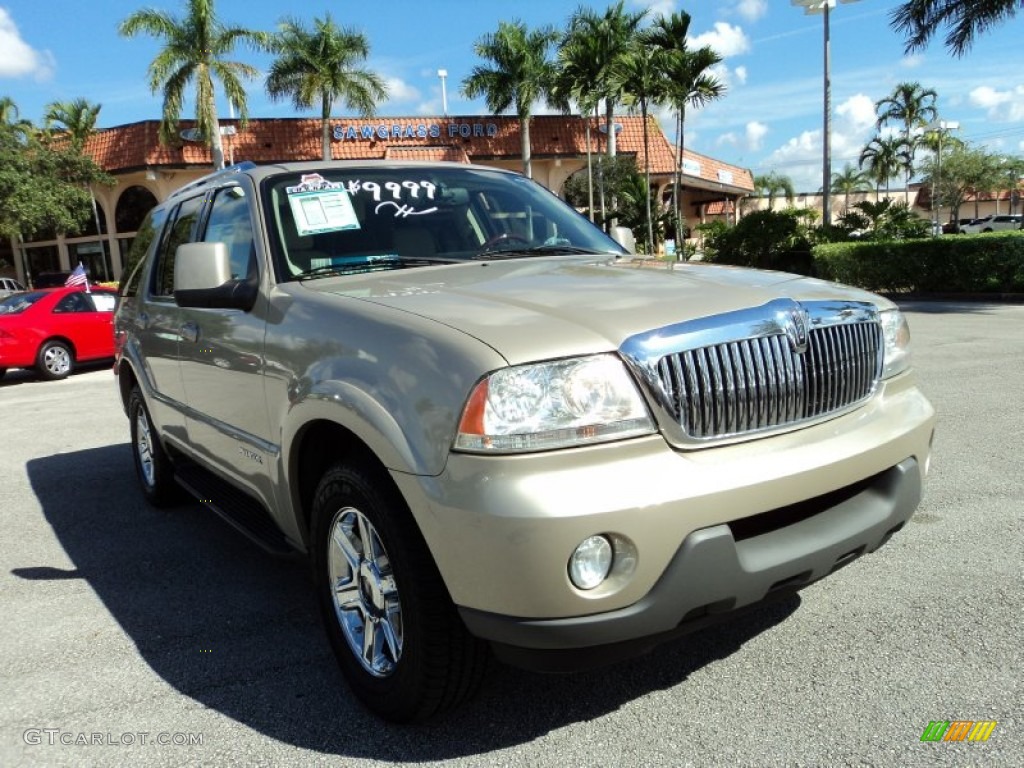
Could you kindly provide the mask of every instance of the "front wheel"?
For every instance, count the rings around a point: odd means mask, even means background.
[[[386,719],[399,722],[418,721],[454,706],[475,693],[481,683],[487,660],[487,646],[466,631],[449,597],[446,588],[409,511],[384,472],[337,464],[323,475],[313,501],[313,566],[318,599],[330,642],[347,682],[364,705]]]
[[[179,499],[178,487],[174,481],[172,465],[154,428],[143,398],[140,388],[136,385],[129,395],[128,410],[133,458],[136,472],[146,499],[155,506],[161,507],[170,505]]]
[[[66,343],[56,340],[51,340],[44,343],[37,354],[37,369],[40,376],[48,380],[56,380],[66,378],[72,371],[74,363],[74,357],[70,348]]]

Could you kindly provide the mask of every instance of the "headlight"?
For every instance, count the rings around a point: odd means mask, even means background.
[[[589,444],[653,433],[654,426],[638,391],[620,359],[611,354],[519,366],[499,370],[482,379],[474,388],[464,409],[454,447],[459,450],[488,453],[526,452]]]
[[[880,316],[884,341],[884,363],[882,379],[890,378],[910,368],[910,332],[906,319],[897,308],[881,311]]]

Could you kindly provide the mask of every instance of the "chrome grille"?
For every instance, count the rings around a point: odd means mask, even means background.
[[[882,333],[875,308],[867,304],[798,303],[780,299],[763,307],[697,321],[630,339],[622,351],[677,428],[679,442],[709,441],[790,427],[828,418],[854,406],[874,393],[884,363]],[[794,316],[800,328],[794,331]]]

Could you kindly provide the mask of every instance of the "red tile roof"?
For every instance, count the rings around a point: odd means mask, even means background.
[[[377,159],[399,157],[479,161],[515,159],[521,157],[520,127],[517,117],[490,116],[331,118],[333,158],[337,159]],[[158,121],[144,121],[99,131],[87,141],[85,149],[102,167],[113,173],[149,168],[211,165],[210,150],[201,143],[182,141],[166,146],[158,142]],[[244,131],[237,120],[221,120],[221,125],[236,127],[237,134],[224,137],[225,154],[235,162],[246,160],[263,163],[320,158],[321,154],[321,124],[318,119],[289,118],[285,119],[251,119]],[[586,120],[577,116],[541,115],[530,118],[531,149],[535,159],[581,157],[586,154]],[[699,178],[717,184],[723,181],[720,171],[726,172],[728,186],[754,190],[750,171],[686,150],[686,158],[700,164]],[[675,165],[675,151],[652,115],[648,117],[651,172],[660,175],[671,174]],[[622,115],[614,117],[621,128],[617,135],[617,148],[620,153],[636,155],[639,167],[644,165],[643,122],[640,116]],[[606,134],[600,131],[601,120],[591,119],[591,151],[600,152],[606,148]],[[181,121],[181,130],[194,127],[192,121]]]

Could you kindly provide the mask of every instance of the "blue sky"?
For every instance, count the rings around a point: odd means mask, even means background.
[[[689,148],[762,173],[774,170],[791,176],[800,191],[813,191],[821,187],[823,28],[821,16],[808,16],[785,0],[625,0],[630,9],[658,12],[688,10],[695,44],[711,44],[725,58],[719,74],[729,88],[723,100],[688,114],[685,141]],[[889,26],[889,15],[899,0],[864,0],[839,6],[831,14],[833,145],[833,170],[856,157],[875,132],[873,103],[888,94],[896,83],[909,80],[937,90],[942,119],[960,122],[960,138],[1002,153],[1024,155],[1024,71],[1019,37],[1024,30],[1024,15],[983,36],[964,59],[954,59],[938,41],[919,54],[904,56],[902,41]],[[268,0],[217,0],[221,21],[270,31],[286,13],[308,22],[330,10],[337,23],[357,28],[368,36],[372,49],[369,65],[387,79],[392,97],[377,112],[383,116],[441,115],[441,83],[437,70],[446,68],[449,115],[486,114],[483,102],[463,99],[458,87],[478,61],[472,50],[475,39],[496,29],[500,20],[519,19],[532,26],[550,24],[560,29],[581,3],[602,12],[609,3],[574,0],[519,0],[512,2],[449,0],[328,1],[297,6]],[[160,102],[146,86],[146,69],[158,48],[148,36],[125,40],[116,34],[117,23],[138,7],[154,7],[181,14],[184,0],[149,0],[84,4],[77,0],[0,0],[0,94],[14,98],[23,117],[39,121],[48,102],[84,97],[102,104],[100,127],[160,118]],[[290,104],[269,102],[259,81],[249,85],[249,112],[254,117],[296,117]],[[240,47],[235,55],[265,71],[269,58]],[[668,112],[659,115],[668,134],[673,123]]]

